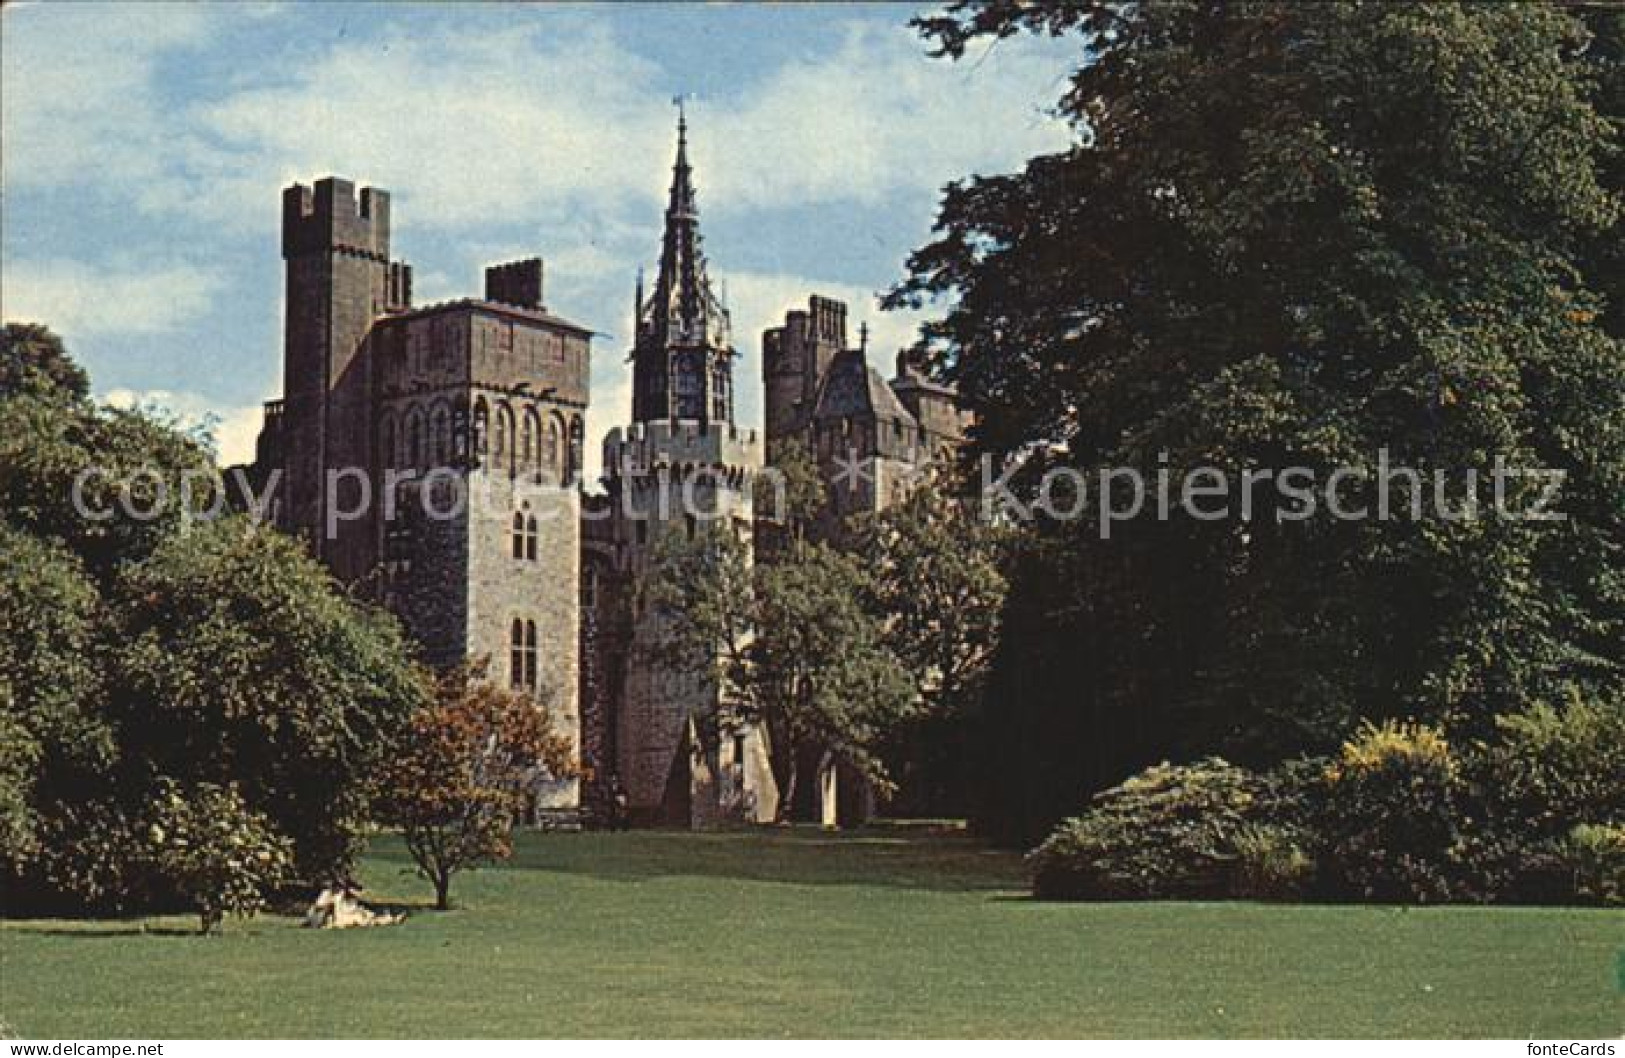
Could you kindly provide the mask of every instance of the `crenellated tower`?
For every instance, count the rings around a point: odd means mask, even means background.
[[[630,587],[672,537],[696,540],[703,533],[730,533],[748,544],[753,521],[752,488],[763,458],[759,435],[734,425],[732,347],[727,309],[714,291],[702,249],[691,169],[687,159],[686,120],[680,113],[677,150],[658,273],[647,298],[640,277],[636,299],[632,423],[610,431],[604,442],[604,515],[588,526],[589,574]],[[767,744],[759,725],[726,718],[728,706],[708,664],[674,665],[662,653],[669,634],[660,614],[631,612],[621,633],[605,636],[597,646],[601,661],[588,664],[604,673],[622,665],[615,700],[603,710],[604,730],[593,736],[613,752],[613,781],[623,786],[634,819],[706,826],[726,819],[770,820],[778,802]]]
[[[369,527],[347,523],[331,536],[322,530],[328,518],[324,473],[331,468],[372,465],[370,417],[371,370],[366,345],[375,319],[410,304],[410,266],[390,260],[390,197],[385,191],[363,186],[358,196],[353,182],[330,176],[310,186],[296,184],[283,191],[282,252],[286,265],[284,392],[281,429],[284,473],[282,525],[305,539],[341,578],[351,579],[367,572]]]

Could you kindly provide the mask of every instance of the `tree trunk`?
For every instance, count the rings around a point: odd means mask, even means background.
[[[449,890],[451,879],[451,872],[442,870],[435,875],[434,884],[436,895],[436,901],[435,906],[436,910],[445,911],[450,910],[449,895]]]
[[[789,823],[797,790],[799,771],[797,755],[792,747],[788,760],[788,766],[785,784],[780,794],[775,814],[775,823],[781,825]]]

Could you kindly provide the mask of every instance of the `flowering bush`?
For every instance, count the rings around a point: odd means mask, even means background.
[[[1467,846],[1463,828],[1472,821],[1462,810],[1468,800],[1459,762],[1441,731],[1423,724],[1387,721],[1380,725],[1365,723],[1326,768],[1316,821],[1322,845],[1322,873],[1334,896],[1424,903],[1482,896],[1484,887],[1474,885],[1463,861]]]
[[[274,832],[264,816],[248,809],[235,787],[200,783],[189,788],[165,778],[154,795],[146,837],[147,859],[155,875],[185,899],[198,914],[202,933],[212,932],[227,914],[249,917],[266,907],[268,895],[289,879],[293,867],[292,842]]]

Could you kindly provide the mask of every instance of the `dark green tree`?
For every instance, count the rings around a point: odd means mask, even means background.
[[[307,882],[342,880],[352,863],[372,795],[371,780],[412,711],[426,700],[427,684],[411,660],[412,650],[392,617],[350,600],[295,540],[233,516],[201,525],[165,540],[147,561],[125,567],[115,594],[122,644],[117,657],[113,712],[119,725],[121,753],[157,774],[185,782],[236,784],[248,809],[265,814],[279,831],[294,840],[297,870]]]
[[[1234,512],[1242,473],[1303,467],[1322,483],[1341,466],[1357,471],[1345,505],[1374,507],[1378,460],[1422,471],[1430,505],[1435,470],[1447,474],[1446,500],[1459,508],[1468,467],[1561,470],[1560,521],[1410,518],[1408,482],[1393,496],[1390,520],[1291,519],[1292,507],[1270,489],[1248,518],[1137,517],[1103,538],[1095,522],[1036,525],[1019,564],[993,693],[1007,717],[989,744],[986,820],[1013,837],[1031,838],[1089,793],[1154,760],[1220,750],[1251,762],[1331,747],[1362,717],[1414,716],[1480,734],[1500,715],[1577,688],[1607,695],[1625,671],[1625,358],[1605,316],[1617,222],[1617,47],[1587,30],[1608,17],[1536,4],[1062,2],[961,5],[918,24],[940,52],[957,58],[973,40],[1033,32],[1076,38],[1081,62],[1058,108],[1076,129],[1076,146],[1013,173],[949,187],[934,242],[915,254],[894,304],[947,298],[947,314],[925,329],[925,351],[979,411],[975,452],[1018,463],[1011,491],[1030,501],[1049,469],[1134,468],[1148,483],[1204,465],[1226,472]],[[1507,507],[1526,510],[1537,479],[1511,480]]]
[[[655,633],[657,655],[668,664],[694,672],[720,687],[724,713],[701,719],[710,736],[739,722],[763,723],[767,731],[780,793],[778,811],[781,822],[795,809],[806,765],[821,771],[841,761],[884,790],[891,781],[880,751],[884,737],[918,707],[918,698],[905,669],[884,643],[882,626],[859,601],[870,591],[862,565],[852,557],[824,544],[799,541],[784,547],[771,562],[753,564],[748,546],[730,531],[702,532],[692,540],[670,533],[663,536],[639,590],[641,617]]]
[[[981,518],[976,507],[930,481],[887,510],[857,520],[847,534],[846,548],[866,568],[869,590],[863,602],[880,628],[883,642],[905,668],[920,699],[920,708],[887,734],[884,753],[900,789],[893,808],[935,815],[964,813],[968,761],[986,723],[998,721],[983,708],[985,684],[999,641],[1002,612],[1008,585],[1004,570],[1011,533]]]

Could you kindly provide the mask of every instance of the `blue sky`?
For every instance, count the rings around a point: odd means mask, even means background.
[[[726,281],[741,353],[740,420],[758,423],[759,333],[814,292],[845,298],[875,331],[871,358],[885,371],[917,320],[875,310],[872,297],[899,279],[907,253],[927,239],[943,183],[976,172],[1000,172],[1067,143],[1067,130],[1048,113],[1077,54],[1068,42],[1008,40],[955,64],[933,59],[906,23],[918,5],[460,5],[73,3],[5,6],[1,36],[4,199],[0,203],[0,313],[47,323],[63,334],[109,400],[156,400],[187,416],[218,415],[221,452],[228,461],[249,455],[262,401],[279,395],[281,366],[281,266],[277,233],[280,187],[335,172],[393,192],[394,255],[414,264],[417,303],[477,294],[484,265],[537,253],[546,259],[548,308],[597,329],[590,439],[628,416],[625,356],[635,270],[655,259],[673,146],[673,94],[688,93],[693,161],[712,273]]]

